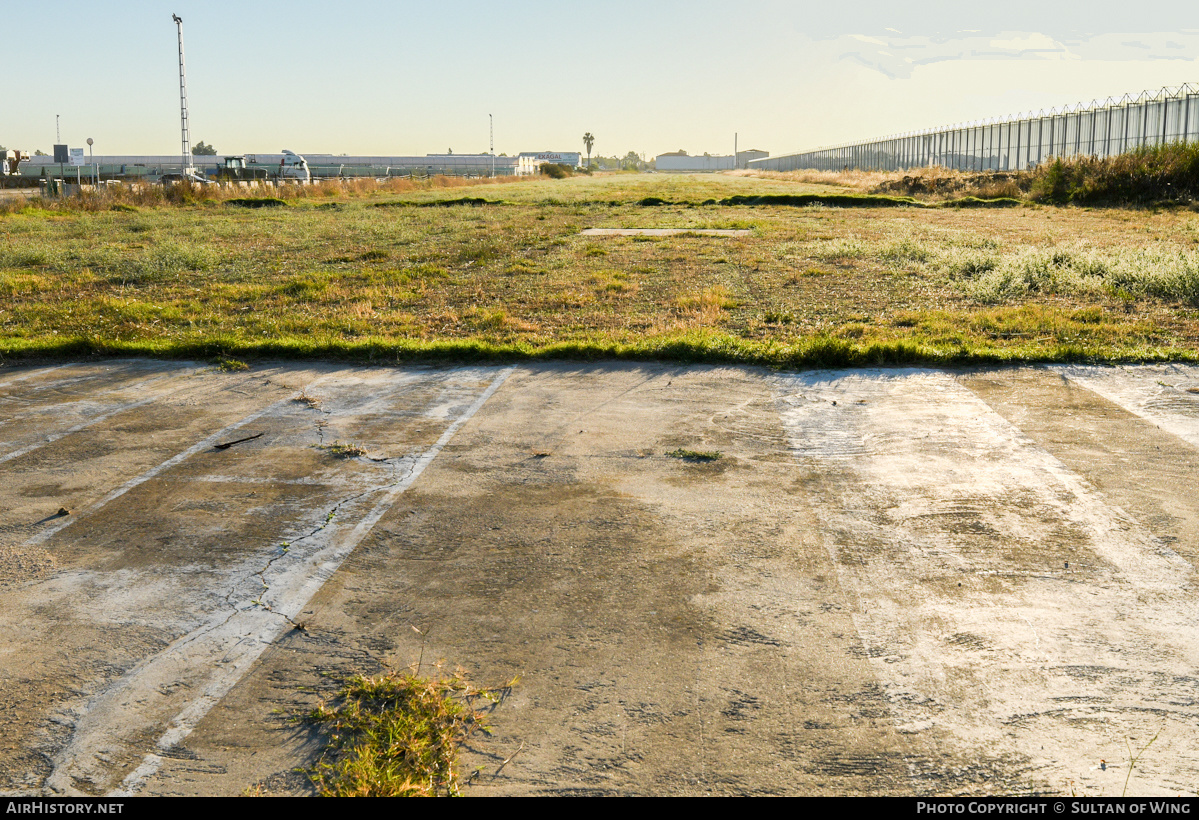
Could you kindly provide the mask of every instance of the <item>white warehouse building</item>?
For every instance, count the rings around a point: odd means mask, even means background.
[[[713,155],[691,156],[682,150],[658,155],[655,159],[655,168],[661,172],[710,172],[740,168],[746,168],[750,160],[768,157],[770,153],[756,149],[748,149],[744,151],[738,151],[736,155]]]
[[[542,151],[540,152],[523,152],[517,155],[516,175],[531,175],[539,172],[539,167],[543,164],[549,163],[566,165],[576,168],[582,167],[582,154],[578,152],[564,152]]]
[[[360,156],[308,153],[292,156],[304,161],[313,179],[334,178],[450,175],[484,177],[492,175],[507,176],[517,173],[517,158],[479,154],[442,154],[419,156]],[[87,158],[80,172],[84,178],[94,169],[104,178],[157,180],[166,174],[179,174],[182,166],[180,154],[170,155],[99,155]],[[288,155],[281,153],[249,153],[242,155],[248,168],[265,170],[271,178],[283,175],[281,163]],[[21,176],[54,177],[60,176],[60,165],[49,156],[37,156],[21,163],[18,172]],[[223,165],[227,154],[193,156],[190,163],[201,175],[213,177]],[[66,178],[74,178],[77,172],[71,165],[62,169]]]

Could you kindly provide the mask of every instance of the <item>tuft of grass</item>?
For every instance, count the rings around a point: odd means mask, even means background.
[[[329,703],[323,702],[309,714],[309,721],[325,728],[327,743],[316,766],[309,775],[321,796],[460,796],[458,752],[460,744],[478,730],[488,734],[487,714],[506,696],[516,681],[494,690],[474,688],[460,672],[448,677],[421,678],[413,674],[391,672],[377,677],[354,676],[347,681]]]
[[[639,289],[638,283],[629,281],[628,274],[622,271],[602,271],[590,279],[591,283],[595,285],[597,294],[601,296],[610,295],[626,295],[636,293]]]
[[[217,369],[223,372],[237,372],[249,369],[249,365],[243,361],[223,356],[217,358],[216,363]]]
[[[310,301],[324,294],[328,288],[328,281],[311,276],[302,276],[294,278],[282,285],[278,286],[278,293],[296,300]]]
[[[1199,253],[1160,245],[1137,248],[1123,248],[1101,252],[1081,245],[1027,248],[1002,256],[991,255],[984,260],[975,259],[961,265],[947,264],[948,270],[973,279],[964,286],[969,295],[982,302],[996,303],[1033,294],[1093,295],[1109,293],[1126,302],[1149,295],[1199,307]]]
[[[665,453],[666,456],[690,462],[704,463],[711,462],[721,459],[724,455],[718,451],[699,451],[679,448],[672,451]]]
[[[860,259],[868,255],[868,247],[859,237],[852,235],[849,236],[820,242],[812,250],[812,256],[819,260],[831,262]]]
[[[727,287],[723,285],[713,285],[696,294],[691,294],[678,297],[674,300],[675,307],[682,312],[695,315],[705,321],[711,322],[717,321],[724,311],[738,306],[738,302],[732,298]]]
[[[367,453],[366,449],[356,444],[337,442],[332,443],[334,444],[318,447],[336,458],[348,459],[365,456]]]
[[[1134,754],[1130,740],[1126,738],[1126,746],[1128,749],[1129,763],[1121,798],[1127,795],[1128,786],[1133,770],[1138,762],[1149,748],[1158,738],[1165,727],[1164,723],[1148,742]]]
[[[536,275],[543,274],[545,271],[536,265],[526,260],[517,260],[508,264],[504,271],[508,276],[527,275]]]
[[[471,307],[464,314],[463,318],[470,327],[480,331],[500,331],[509,324],[510,319],[504,309],[485,309],[477,307]]]

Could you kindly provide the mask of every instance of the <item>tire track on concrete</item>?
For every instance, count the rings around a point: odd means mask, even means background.
[[[25,455],[74,433],[82,431],[122,413],[127,412],[159,400],[174,391],[167,390],[136,401],[119,404],[80,423],[60,431],[43,435],[41,440],[1,455],[0,464]],[[177,374],[173,374],[153,378],[118,388],[122,391],[130,391],[143,394],[149,386],[162,382],[175,379]],[[47,412],[44,409],[38,412]]]
[[[0,383],[0,392],[14,385],[21,385],[20,393],[0,395],[0,404],[30,404],[28,396],[48,391],[60,390],[107,378],[112,379],[136,378],[142,372],[176,367],[194,372],[198,369],[194,363],[186,362],[174,364],[130,360],[122,362],[113,362],[106,366],[96,365],[66,364],[45,368],[39,368]],[[83,370],[75,375],[63,374],[44,383],[25,385],[21,383],[62,370]],[[111,392],[125,388],[117,384],[105,392]]]
[[[1144,365],[1133,368],[1073,365],[1048,367],[1047,369],[1100,395],[1115,404],[1171,433],[1194,447],[1199,449],[1199,367],[1192,365]]]
[[[52,524],[48,524],[43,530],[25,542],[24,547],[35,546],[43,543],[64,529],[85,519],[135,488],[154,478],[199,452],[210,449],[218,442],[232,433],[292,402],[295,397],[289,397],[278,401],[229,425],[206,437],[199,442],[121,485],[76,514]]]
[[[945,373],[923,370],[819,373],[779,379],[783,420],[798,462],[815,497],[823,538],[847,590],[858,597],[855,623],[902,732],[923,736],[950,750],[959,771],[914,770],[916,788],[942,794],[964,789],[1002,792],[1037,781],[1046,789],[1078,788],[1083,794],[1114,793],[1126,773],[1110,763],[1125,757],[1125,738],[1147,740],[1165,725],[1156,748],[1161,756],[1137,772],[1147,793],[1175,793],[1193,781],[1199,737],[1199,644],[1190,627],[1196,616],[1192,567],[1085,482]]]
[[[476,399],[453,419],[433,445],[406,462],[407,469],[388,486],[371,488],[355,495],[360,499],[382,493],[367,513],[352,526],[341,524],[336,514],[311,538],[313,542],[291,569],[264,577],[269,589],[257,602],[232,600],[233,613],[224,613],[177,639],[152,658],[138,665],[89,703],[70,744],[56,757],[54,770],[46,781],[46,788],[53,793],[79,793],[77,782],[100,782],[114,729],[131,722],[134,713],[161,695],[162,683],[196,678],[197,667],[206,671],[192,686],[199,693],[172,717],[166,730],[114,794],[131,795],[160,767],[162,760],[231,689],[252,666],[256,659],[296,617],[307,602],[460,429],[502,385],[514,368],[502,370]],[[276,403],[199,444],[138,479],[143,483],[228,433],[292,399]],[[346,498],[333,511],[352,499]]]
[[[0,433],[7,438],[15,433],[15,438],[0,442],[0,447],[18,445],[15,450],[0,455],[0,463],[17,458],[71,434],[100,423],[126,410],[135,409],[171,392],[167,390],[141,399],[152,385],[195,376],[197,367],[185,365],[166,365],[149,377],[134,381],[149,368],[141,367],[112,368],[112,372],[101,370],[26,388],[17,394],[0,396],[0,405],[7,411],[0,415]],[[65,393],[48,402],[32,400],[29,396],[48,390]],[[62,391],[65,386],[96,387],[89,382],[108,380],[98,391]],[[117,397],[107,401],[103,397],[116,396],[133,393],[134,400],[120,401]],[[65,429],[52,430],[56,426],[65,423],[70,426]],[[40,370],[23,378],[40,375]],[[72,419],[79,421],[70,425]]]
[[[0,389],[4,389],[10,386],[30,379],[39,376],[72,366],[64,364],[50,367],[33,369],[23,375],[14,377],[0,383]],[[41,390],[46,388],[37,388]]]

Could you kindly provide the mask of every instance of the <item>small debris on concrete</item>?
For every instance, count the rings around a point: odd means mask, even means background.
[[[214,449],[221,450],[227,449],[235,445],[256,439],[261,437],[265,434],[261,432],[254,435],[232,441],[221,443],[214,445]]]

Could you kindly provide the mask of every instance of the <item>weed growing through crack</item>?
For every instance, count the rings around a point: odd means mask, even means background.
[[[690,462],[710,462],[722,459],[723,455],[720,451],[699,451],[680,448],[664,454],[668,456]]]
[[[1134,754],[1130,740],[1126,738],[1126,745],[1128,749],[1129,763],[1123,790],[1121,796],[1122,798],[1127,796],[1128,785],[1134,768],[1143,755],[1158,738],[1165,727],[1164,723],[1148,742]]]
[[[334,457],[346,459],[361,457],[367,454],[366,449],[358,445],[350,443],[343,443],[338,441],[332,444],[318,447]]]
[[[327,744],[310,777],[321,796],[459,796],[458,750],[461,743],[477,731],[490,734],[486,717],[518,681],[496,689],[481,689],[471,685],[461,670],[450,676],[419,677],[415,674],[391,672],[375,677],[353,676],[329,703],[323,702],[309,714],[310,721],[326,728]]]

